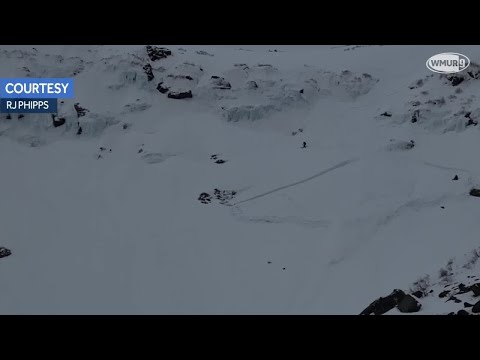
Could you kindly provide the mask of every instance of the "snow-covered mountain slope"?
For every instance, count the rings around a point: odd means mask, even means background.
[[[0,77],[75,77],[75,99],[61,100],[58,115],[66,123],[55,128],[50,115],[0,116],[0,245],[13,251],[11,255],[0,259],[0,313],[14,314],[124,314],[358,314],[373,300],[397,288],[407,288],[420,277],[438,271],[451,257],[460,257],[478,247],[480,199],[469,195],[470,188],[480,185],[480,165],[477,159],[480,80],[465,73],[462,83],[428,71],[424,61],[434,54],[447,51],[463,53],[474,63],[480,63],[480,46],[163,46],[170,51],[142,46],[1,46],[0,51]]]

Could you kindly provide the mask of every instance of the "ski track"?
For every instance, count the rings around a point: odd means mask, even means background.
[[[306,178],[287,185],[282,186],[269,191],[235,203],[234,206],[264,197],[276,192],[292,187],[308,182],[314,179],[324,175],[332,171],[353,163],[359,160],[357,157],[353,159],[347,160],[339,163],[329,168],[311,176]]]
[[[238,207],[234,207],[232,210],[232,215],[241,221],[246,222],[256,223],[275,224],[292,224],[304,227],[313,228],[329,228],[331,221],[321,219],[317,220],[311,220],[296,216],[247,216],[243,215],[243,211]]]

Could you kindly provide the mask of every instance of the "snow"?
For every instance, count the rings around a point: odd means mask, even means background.
[[[424,61],[434,54],[449,51],[465,54],[474,62],[480,60],[479,46],[376,46],[354,47],[318,46],[200,46],[168,45],[174,56],[151,63],[155,79],[149,83],[141,67],[149,62],[144,46],[31,46],[1,46],[0,77],[26,76],[23,66],[31,70],[28,76],[69,77],[75,75],[75,97],[59,105],[59,114],[68,118],[64,127],[52,128],[49,114],[7,119],[0,113],[0,227],[0,245],[12,250],[12,256],[0,259],[0,314],[358,314],[376,298],[390,293],[394,288],[407,288],[422,275],[435,272],[453,257],[462,256],[478,246],[480,200],[468,195],[470,188],[480,184],[480,164],[477,158],[479,126],[455,126],[467,120],[456,111],[477,109],[480,83],[473,79],[454,88],[437,74],[432,79]],[[214,189],[238,191],[227,207],[216,201],[204,205],[196,199],[203,192],[213,193]],[[189,86],[194,99],[173,100],[155,89],[163,79],[174,91]],[[412,100],[420,100],[422,118],[413,125],[410,120]],[[212,89],[211,76],[223,77],[233,89]],[[452,95],[458,96],[440,107],[425,102]],[[77,119],[72,103],[78,103],[91,111]],[[215,153],[228,162],[218,165],[209,157]],[[428,79],[421,88],[409,89],[418,79]],[[167,76],[190,75],[195,81]],[[78,120],[85,132],[76,136]],[[248,81],[256,81],[258,88],[251,88]],[[425,311],[438,311],[427,303]],[[393,117],[378,116],[387,110]],[[247,71],[234,64],[247,64]],[[405,147],[412,139],[416,146]]]

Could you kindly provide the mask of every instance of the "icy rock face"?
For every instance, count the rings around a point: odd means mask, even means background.
[[[480,249],[474,249],[470,253],[459,259],[450,259],[445,267],[441,268],[436,275],[426,275],[421,277],[413,283],[409,290],[411,294],[407,294],[401,290],[396,290],[390,295],[386,297],[377,299],[362,312],[363,315],[373,314],[394,314],[396,310],[400,313],[410,313],[447,315],[475,315],[480,313],[480,275],[478,271],[479,267]],[[394,300],[392,297],[395,293],[403,295]]]
[[[480,87],[480,66],[472,62],[466,72],[450,75],[431,74],[423,78],[416,80],[407,87],[410,91],[409,100],[405,102],[403,112],[395,114],[390,120],[396,124],[402,124],[409,123],[413,126],[420,127],[428,131],[442,133],[454,132],[473,131],[480,118],[480,108],[476,99],[476,94]],[[378,118],[379,122],[386,120]]]

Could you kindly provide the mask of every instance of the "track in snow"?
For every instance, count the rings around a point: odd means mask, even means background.
[[[282,190],[299,185],[305,183],[332,171],[350,164],[355,162],[359,160],[357,157],[353,159],[347,160],[339,163],[327,169],[320,172],[309,177],[290,184],[279,187],[269,191],[235,203],[234,206],[247,202],[263,197]]]

